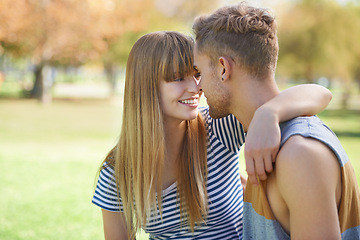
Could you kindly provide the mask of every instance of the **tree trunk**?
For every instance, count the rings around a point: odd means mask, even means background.
[[[43,87],[42,74],[43,64],[41,63],[37,65],[35,65],[34,74],[34,79],[35,77],[33,88],[31,91],[31,97],[34,98],[40,99],[43,91]]]
[[[53,81],[53,76],[51,71],[52,71],[50,66],[42,63],[41,63],[37,65],[36,66],[34,72],[35,82],[32,90],[31,95],[33,98],[37,98],[41,103],[47,104],[52,102],[51,87],[52,89]]]

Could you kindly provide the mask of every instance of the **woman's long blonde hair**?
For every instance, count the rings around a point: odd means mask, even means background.
[[[114,166],[119,196],[122,202],[128,230],[132,238],[140,226],[145,224],[150,214],[157,212],[157,203],[162,214],[161,194],[162,190],[162,175],[164,163],[165,146],[164,123],[159,101],[159,80],[171,81],[175,79],[174,72],[185,74],[193,74],[193,40],[185,35],[175,32],[155,32],[143,36],[136,42],[131,51],[127,63],[122,127],[115,157],[113,162],[107,163]],[[196,119],[186,121],[186,128],[181,154],[177,162],[178,174],[177,178],[178,196],[180,200],[180,211],[182,220],[187,219],[193,232],[196,223],[204,222],[207,212],[207,201],[206,180],[207,176],[206,151],[206,135],[204,122],[199,113]]]

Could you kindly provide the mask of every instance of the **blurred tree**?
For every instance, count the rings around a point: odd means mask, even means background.
[[[206,13],[215,9],[216,9],[219,4],[220,0],[197,0],[193,1],[185,0],[155,0],[155,5],[159,12],[163,14],[167,18],[179,20],[181,22],[192,25],[192,23],[195,17],[200,14]]]
[[[327,0],[304,0],[298,1],[280,17],[279,26],[279,38],[280,50],[278,72],[279,74],[297,79],[303,78],[308,82],[313,82],[320,77],[324,76],[331,80],[338,79],[342,81],[344,90],[343,99],[343,107],[347,107],[349,96],[350,86],[355,78],[356,69],[359,67],[356,60],[359,56],[360,50],[360,45],[357,43],[360,36],[359,27],[360,19],[359,8],[352,5],[339,5],[337,1]]]
[[[31,56],[35,80],[32,95],[39,98],[41,101],[46,102],[51,100],[50,90],[52,82],[50,71],[50,66],[57,64],[79,64],[87,58],[92,56],[98,49],[104,47],[98,40],[89,38],[88,23],[91,18],[89,8],[85,1],[47,0],[38,1],[34,0],[3,0],[1,7],[1,28],[0,38],[1,44],[5,52],[16,57],[20,57]],[[78,20],[81,15],[81,21]]]
[[[115,37],[107,40],[109,50],[103,53],[102,58],[104,66],[105,72],[111,85],[112,93],[114,95],[116,83],[116,69],[126,64],[127,58],[131,48],[138,38],[142,35],[149,32],[165,30],[178,30],[180,31],[184,29],[190,32],[192,22],[196,15],[210,10],[218,0],[198,0],[194,1],[186,0],[157,0],[141,1],[137,0],[139,7],[131,1],[131,4],[123,4],[127,1],[108,0],[115,6],[114,11],[118,13],[120,12],[115,9],[127,9],[127,12],[121,15],[130,23],[140,23],[142,24],[135,25],[120,37]],[[119,22],[119,14],[116,14],[114,18],[114,22]],[[132,11],[129,11],[126,6],[132,6]]]
[[[113,91],[115,87],[116,73],[115,69],[120,65],[124,65],[131,47],[140,35],[150,31],[161,30],[179,29],[194,18],[201,11],[206,11],[217,0],[199,0],[195,1],[185,0],[178,1],[174,0],[90,0],[1,0],[0,5],[0,52],[19,58],[31,58],[33,64],[34,78],[34,86],[31,95],[45,102],[51,100],[51,87],[54,80],[52,66],[65,65],[78,66],[87,62],[92,61],[103,64],[106,75]],[[164,7],[172,7],[171,14],[169,10]]]
[[[31,56],[35,79],[32,95],[44,102],[51,100],[50,90],[53,80],[50,66],[63,65],[77,66],[91,60],[99,59],[104,52],[108,51],[112,40],[119,38],[128,31],[135,31],[145,25],[145,21],[138,14],[134,14],[134,11],[140,12],[147,0],[131,0],[121,1],[117,4],[110,0],[2,0],[0,7],[0,40],[3,52],[19,57]]]
[[[133,44],[141,33],[142,33],[150,26],[149,15],[149,10],[151,10],[152,4],[152,0],[124,0],[120,1],[116,0],[106,0],[106,5],[100,13],[99,11],[98,20],[98,28],[107,28],[107,35],[103,38],[107,45],[107,50],[102,53],[99,59],[103,65],[104,69],[110,88],[110,96],[113,96],[115,92],[118,65],[124,65],[126,62],[127,56]],[[118,32],[118,34],[113,34],[114,32]]]

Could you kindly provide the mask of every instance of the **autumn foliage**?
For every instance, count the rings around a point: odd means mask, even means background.
[[[145,14],[139,14],[148,1],[128,0],[117,1],[105,0],[2,0],[0,4],[0,39],[2,50],[7,52],[16,56],[31,56],[35,63],[47,62],[65,64],[80,64],[86,61],[99,58],[101,54],[107,51],[109,44],[115,41],[128,31],[140,31],[146,27],[147,23]]]

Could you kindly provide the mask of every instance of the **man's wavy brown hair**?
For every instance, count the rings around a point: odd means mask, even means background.
[[[210,57],[212,64],[215,64],[218,58],[225,55],[232,58],[239,67],[245,67],[250,73],[259,75],[268,74],[269,72],[274,73],[275,71],[279,48],[278,46],[277,29],[275,18],[269,10],[249,6],[247,3],[243,2],[237,5],[220,8],[210,15],[199,16],[194,22],[193,29],[195,33],[197,49],[199,53],[204,54]]]

